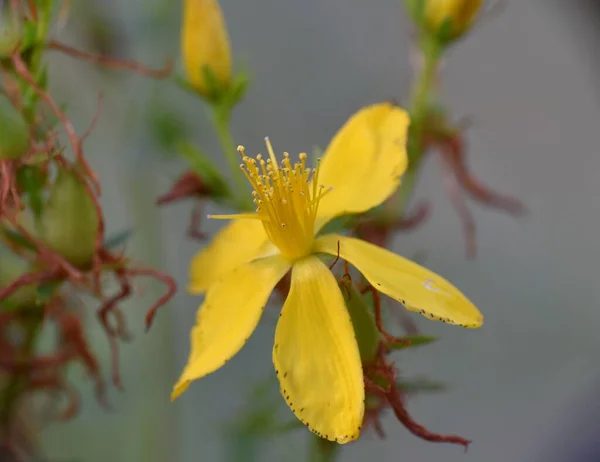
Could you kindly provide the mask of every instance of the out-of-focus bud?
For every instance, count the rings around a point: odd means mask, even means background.
[[[26,273],[29,269],[28,263],[21,259],[11,252],[5,247],[0,245],[0,290],[5,288],[14,281]],[[33,306],[37,298],[37,293],[34,285],[28,285],[18,289],[6,298],[0,301],[0,312],[4,310],[9,310],[25,306]]]
[[[407,5],[414,20],[429,34],[436,38],[443,43],[449,43],[463,36],[471,27],[477,14],[483,5],[483,0],[406,0]]]
[[[12,8],[7,1],[5,7],[1,1],[0,4],[0,57],[6,57],[13,53],[20,44],[21,38],[21,22],[12,11]]]
[[[29,132],[27,123],[22,115],[4,95],[0,95],[0,161],[14,159],[18,158],[27,152],[29,145]]]
[[[183,64],[190,84],[202,95],[212,99],[217,97],[231,86],[232,70],[231,50],[228,33],[221,9],[217,0],[184,0],[182,32],[181,40]]]
[[[38,225],[39,237],[51,248],[57,252],[77,268],[86,269],[91,266],[95,250],[95,242],[98,230],[99,220],[94,204],[81,180],[72,170],[60,170],[54,183],[51,188],[48,200],[44,206]]]

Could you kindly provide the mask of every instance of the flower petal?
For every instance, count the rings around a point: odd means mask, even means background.
[[[336,280],[327,267],[317,257],[309,257],[294,264],[292,272],[291,290],[282,310],[276,329],[273,360],[280,382],[281,393],[296,416],[314,433],[329,440],[344,443],[357,439],[364,415],[364,390],[363,375],[359,352],[352,324]]]
[[[190,281],[188,285],[188,291],[193,294],[201,294],[207,290],[209,286],[222,276],[238,266],[265,254],[269,244],[263,225],[259,220],[243,219],[236,219],[220,230],[214,237],[210,244],[195,255],[190,264]]]
[[[186,366],[171,395],[172,399],[178,397],[188,387],[192,380],[198,379],[216,370],[222,366],[241,349],[256,327],[270,294],[277,283],[290,268],[290,263],[281,256],[277,255],[244,264],[233,270],[210,287],[203,304],[199,309],[194,327],[191,332],[191,352]]]
[[[406,140],[409,123],[409,116],[405,111],[390,103],[382,103],[363,108],[352,116],[333,138],[322,159],[319,174],[318,183],[333,189],[322,198],[317,213],[316,231],[333,218],[344,214],[364,212],[382,203],[395,191],[407,166]]]
[[[411,261],[382,248],[361,240],[334,234],[330,234],[317,238],[314,251],[337,255],[339,242],[339,255],[357,268],[376,289],[402,303],[408,310],[419,312],[427,318],[465,327],[476,328],[483,324],[483,316],[479,311],[460,291],[444,278]]]

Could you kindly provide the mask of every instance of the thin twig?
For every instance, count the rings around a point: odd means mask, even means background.
[[[78,50],[68,45],[53,40],[47,43],[47,49],[60,51],[70,56],[97,63],[109,68],[131,70],[140,74],[159,79],[167,78],[171,75],[173,68],[173,60],[168,60],[162,69],[151,69],[133,61],[121,60],[106,56],[90,54],[84,51]]]

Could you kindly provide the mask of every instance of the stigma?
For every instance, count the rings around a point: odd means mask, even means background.
[[[262,222],[268,237],[284,256],[294,261],[308,255],[311,251],[314,239],[314,225],[320,200],[329,190],[318,184],[319,170],[318,161],[315,169],[306,166],[307,153],[300,153],[297,162],[293,163],[287,151],[279,164],[269,139],[265,138],[269,156],[265,160],[260,153],[255,159],[246,155],[243,145],[238,147],[243,162],[240,166],[253,189],[253,201],[256,206],[256,217]]]

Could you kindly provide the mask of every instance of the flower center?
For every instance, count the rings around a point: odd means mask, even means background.
[[[285,257],[295,260],[304,257],[310,253],[314,239],[314,224],[319,203],[324,194],[328,192],[322,185],[318,185],[319,166],[313,169],[306,167],[307,153],[299,153],[299,161],[293,164],[287,152],[283,154],[283,161],[278,165],[270,140],[265,138],[270,158],[265,161],[260,154],[253,158],[246,156],[244,146],[239,146],[238,150],[242,156],[243,163],[240,167],[246,176],[253,189],[253,201],[256,205],[257,218],[261,220],[267,235],[271,241]]]

